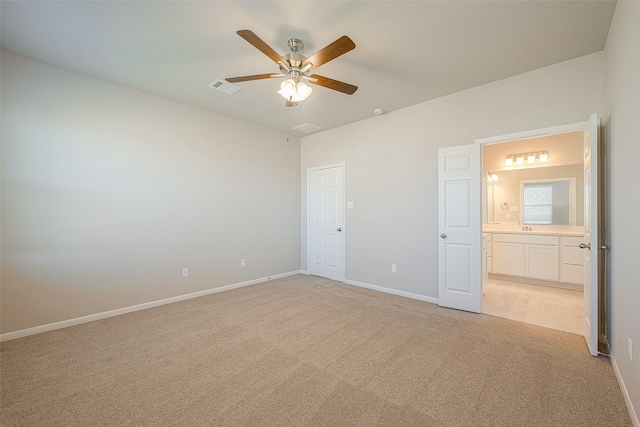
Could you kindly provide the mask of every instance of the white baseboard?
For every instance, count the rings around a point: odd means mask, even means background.
[[[309,275],[311,274],[306,270],[300,270],[300,274]]]
[[[623,380],[613,354],[612,352],[610,358],[614,372],[622,392],[624,400],[626,404],[632,423],[634,427],[640,427],[639,419],[627,390],[626,386]]]
[[[409,298],[431,303],[438,304],[439,302],[438,298],[435,298],[417,294],[398,290],[394,289],[365,283],[346,279],[345,278],[344,283],[347,284],[352,285],[369,289],[391,294]]]
[[[260,283],[267,281],[294,275],[302,272],[298,270],[243,282],[196,292],[131,306],[103,312],[66,320],[6,333],[0,335],[0,342],[11,340],[54,330],[94,321],[163,305],[208,295],[229,290]]]

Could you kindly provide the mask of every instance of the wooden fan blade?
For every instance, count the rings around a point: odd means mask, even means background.
[[[266,79],[274,77],[279,77],[280,75],[272,73],[268,73],[270,74],[264,74],[254,75],[226,78],[225,80],[231,83],[234,83],[255,80]]]
[[[250,30],[240,30],[236,32],[239,35],[267,56],[272,60],[277,63],[281,61],[287,64],[289,63],[279,54],[266,43]]]
[[[309,63],[313,64],[311,68],[312,69],[316,68],[323,64],[328,62],[352,50],[356,47],[355,43],[347,36],[343,36],[338,39],[302,62],[301,67],[303,67]]]
[[[317,81],[309,80],[309,82],[315,84],[347,94],[352,95],[359,87],[350,84],[325,77],[315,74],[314,74],[309,77]]]

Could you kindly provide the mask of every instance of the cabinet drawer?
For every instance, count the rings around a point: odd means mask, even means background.
[[[566,264],[562,264],[562,281],[572,283],[583,284],[584,266],[578,265]]]
[[[583,243],[585,237],[581,236],[576,237],[572,236],[564,236],[563,239],[562,244],[565,246],[574,246],[576,247]]]
[[[558,236],[542,235],[513,234],[495,234],[492,237],[492,242],[524,243],[534,244],[551,245],[559,245],[559,240]]]
[[[562,246],[563,262],[565,264],[571,264],[583,266],[584,262],[584,249],[576,247],[570,246]]]

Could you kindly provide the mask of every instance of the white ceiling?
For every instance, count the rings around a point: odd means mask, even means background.
[[[292,128],[307,122],[329,129],[371,117],[376,107],[388,112],[535,69],[603,50],[615,7],[615,1],[439,1],[375,1],[179,2],[54,1],[36,2],[3,0],[0,6],[2,49],[50,64],[298,136],[305,135]],[[250,29],[281,54],[288,53],[287,40],[293,37],[301,39],[305,46],[300,53],[309,56],[341,36],[348,35],[356,44],[356,49],[318,68],[316,73],[359,86],[358,92],[350,96],[315,85],[309,99],[292,108],[287,108],[278,93],[280,80],[272,79],[238,83],[242,90],[231,96],[208,88],[208,84],[218,78],[277,72],[277,65],[235,33],[241,29]]]

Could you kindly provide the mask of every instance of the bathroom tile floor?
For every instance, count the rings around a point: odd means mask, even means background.
[[[581,335],[583,334],[584,299],[583,292],[545,286],[490,279],[483,290],[483,313]]]

